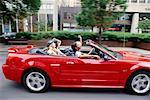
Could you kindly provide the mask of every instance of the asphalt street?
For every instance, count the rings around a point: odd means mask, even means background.
[[[39,94],[30,93],[26,90],[23,87],[23,86],[12,81],[8,80],[5,79],[3,74],[2,71],[1,67],[3,63],[5,63],[6,58],[7,54],[6,52],[0,52],[0,100],[150,100],[150,95],[144,96],[139,96],[127,94],[122,90],[114,89],[59,89],[61,88],[55,89],[49,89],[49,91],[45,93],[37,93]]]

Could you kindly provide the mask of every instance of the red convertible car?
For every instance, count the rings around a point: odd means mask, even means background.
[[[101,60],[91,59],[82,59],[69,55],[65,57],[48,55],[44,52],[43,48],[40,48],[31,46],[17,47],[13,47],[8,50],[9,53],[5,64],[2,65],[3,72],[6,78],[23,84],[30,92],[44,92],[51,87],[56,87],[79,88],[123,88],[131,93],[142,95],[148,94],[150,90],[150,56],[143,56],[137,53],[128,52],[122,51],[114,51],[110,50],[103,46],[87,41],[86,44],[86,48],[81,50],[82,52],[92,54],[99,55],[101,58]],[[70,50],[67,49],[63,49],[62,52],[66,53]]]

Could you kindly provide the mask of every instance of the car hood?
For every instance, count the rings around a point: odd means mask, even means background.
[[[129,51],[115,51],[123,55],[123,60],[130,60],[139,61],[143,61],[150,62],[150,54],[142,54],[137,52]]]

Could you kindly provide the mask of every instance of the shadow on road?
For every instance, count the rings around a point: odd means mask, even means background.
[[[49,89],[48,92],[44,93],[31,93],[25,89],[24,88],[22,85],[15,82],[7,81],[5,85],[0,89],[0,100],[149,100],[149,95],[145,96],[139,96],[126,94],[122,89],[90,89],[84,88],[80,89],[70,88],[57,88]]]
[[[65,93],[99,93],[104,94],[102,93],[107,94],[107,93],[110,94],[125,94],[124,90],[122,89],[110,89],[104,88],[106,89],[92,88],[51,88],[46,92],[48,93],[50,92],[53,93],[51,92],[56,93],[58,92],[59,94],[60,92]],[[12,81],[8,82],[7,87],[8,85],[7,89],[8,87],[14,90],[19,90],[20,92],[20,90],[25,92],[29,92],[23,87],[24,86],[15,82],[10,82]]]
[[[77,93],[75,92],[80,93],[110,93],[108,94],[112,93],[115,94],[115,93],[119,94],[117,93],[123,93],[125,92],[121,89],[106,89],[92,88],[52,88],[52,89],[48,91],[50,92],[64,92],[68,93],[66,92],[73,93]]]

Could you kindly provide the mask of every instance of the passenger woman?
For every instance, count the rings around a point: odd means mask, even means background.
[[[47,53],[50,55],[56,55],[63,56],[67,56],[59,50],[60,44],[61,46],[61,41],[55,38],[53,38],[53,39],[48,41],[47,47],[48,47]]]

